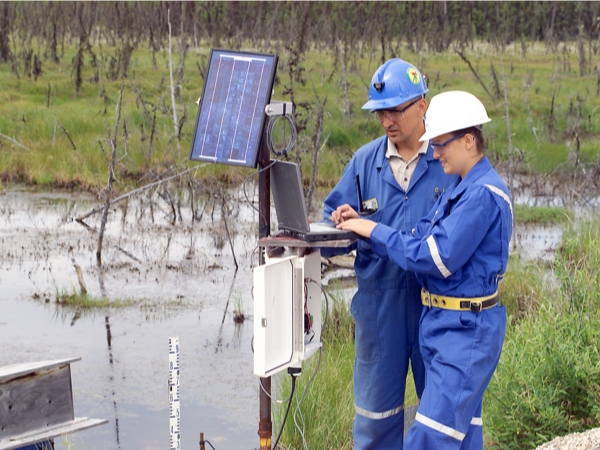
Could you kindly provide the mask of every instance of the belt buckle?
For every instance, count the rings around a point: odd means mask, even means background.
[[[431,295],[429,291],[427,291],[427,299],[428,307],[431,308],[432,304],[431,299]]]
[[[470,304],[470,308],[471,312],[477,313],[482,311],[482,302],[471,302]]]

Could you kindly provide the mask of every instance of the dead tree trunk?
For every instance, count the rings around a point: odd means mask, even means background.
[[[509,150],[509,191],[513,191],[514,170],[515,170],[514,166],[513,149],[511,129],[508,94],[507,94],[506,79],[502,57],[501,55],[502,73],[504,92],[504,98],[506,114],[507,133]]]
[[[180,147],[179,138],[180,137],[179,124],[177,117],[176,101],[175,94],[175,88],[173,76],[172,44],[172,37],[170,17],[170,10],[168,10],[168,18],[169,40],[169,64],[170,84],[171,90],[172,110],[174,126],[175,135],[177,139],[178,153],[179,154]]]
[[[97,251],[96,252],[97,265],[101,268],[102,262],[102,249],[104,233],[110,207],[111,202],[110,200],[114,178],[114,169],[116,161],[117,149],[117,138],[121,113],[122,99],[124,87],[124,81],[123,79],[120,91],[117,107],[117,117],[115,127],[114,136],[110,140],[112,151],[111,159],[110,163],[105,205],[102,217],[98,239]]]
[[[320,147],[319,147],[322,135],[324,115],[325,113],[325,106],[327,99],[326,97],[322,102],[319,102],[318,107],[317,118],[315,128],[315,133],[313,143],[314,149],[309,188],[307,199],[308,204],[307,208],[309,212],[311,208],[312,198],[315,187],[315,181],[317,162],[318,155]],[[323,147],[327,140],[327,138],[323,144]]]

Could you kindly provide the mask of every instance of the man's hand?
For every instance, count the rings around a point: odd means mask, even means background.
[[[361,236],[368,238],[370,238],[371,234],[377,223],[370,220],[366,219],[359,218],[359,219],[354,218],[345,220],[337,225],[336,228],[352,231]]]
[[[339,224],[344,222],[347,220],[360,217],[358,213],[348,204],[343,205],[338,207],[331,215],[331,219],[334,223]]]

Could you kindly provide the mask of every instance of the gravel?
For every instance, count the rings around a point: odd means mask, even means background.
[[[595,428],[585,432],[575,433],[566,436],[558,437],[551,441],[536,448],[536,450],[600,450],[600,428]]]

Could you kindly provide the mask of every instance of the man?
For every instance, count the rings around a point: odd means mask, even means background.
[[[391,59],[376,70],[369,87],[369,100],[362,108],[371,112],[381,122],[386,134],[359,149],[346,167],[341,179],[325,201],[324,215],[337,223],[343,221],[345,212],[352,208],[374,221],[383,223],[395,229],[410,231],[421,217],[427,214],[445,187],[454,182],[454,177],[445,175],[441,164],[433,158],[433,149],[428,142],[419,142],[420,137],[425,133],[424,116],[427,106],[424,96],[427,92],[427,87],[419,71],[412,65],[400,59]],[[358,450],[375,449],[402,449],[404,432],[404,399],[407,373],[410,359],[417,395],[420,399],[425,383],[425,373],[418,340],[419,320],[422,309],[420,294],[421,288],[413,273],[405,271],[396,264],[375,254],[366,241],[360,240],[356,245],[355,269],[358,288],[351,305],[351,311],[356,323],[356,354],[354,371],[355,417],[353,429],[354,448]]]

